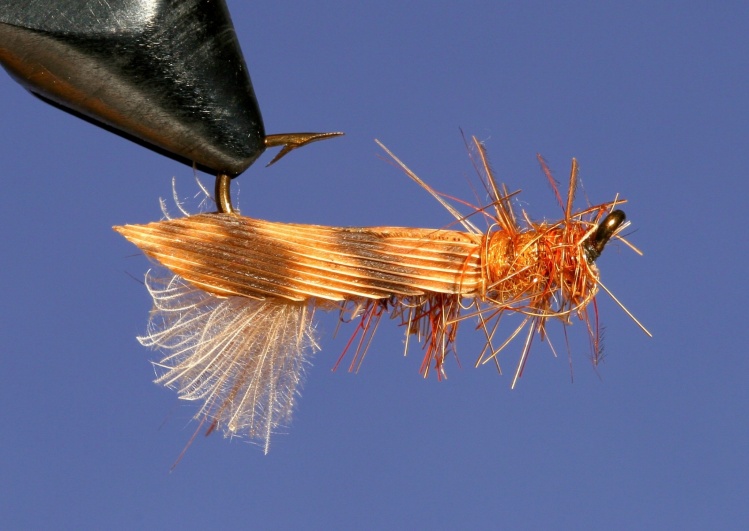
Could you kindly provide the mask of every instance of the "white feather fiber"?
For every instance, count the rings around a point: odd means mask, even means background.
[[[271,299],[260,300],[238,297],[221,298],[194,287],[178,276],[161,279],[148,275],[145,280],[154,304],[150,316],[147,334],[137,339],[145,346],[163,351],[167,355],[155,365],[158,376],[156,382],[177,390],[181,399],[204,401],[195,418],[206,418],[222,429],[227,437],[246,435],[262,444],[267,454],[271,435],[290,421],[295,399],[303,381],[305,366],[314,352],[318,350],[313,323],[314,307],[309,303],[293,303]]]

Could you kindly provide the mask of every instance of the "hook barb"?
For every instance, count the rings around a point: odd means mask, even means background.
[[[294,133],[266,135],[264,140],[265,148],[283,146],[279,152],[266,166],[270,166],[295,149],[314,142],[345,135],[343,132],[338,132],[318,133],[308,132],[306,133]]]

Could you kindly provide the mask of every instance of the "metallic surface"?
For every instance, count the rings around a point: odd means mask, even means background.
[[[231,200],[231,181],[229,176],[223,173],[219,173],[216,177],[215,182],[215,198],[218,210],[219,213],[230,214],[235,214],[236,212],[233,207]]]
[[[265,149],[265,133],[262,119],[247,69],[224,0],[6,0],[0,0],[0,62],[19,83],[47,102],[168,156],[214,174],[223,173],[233,177],[245,170]]]
[[[344,135],[344,132],[328,132],[324,133],[306,132],[300,133],[291,133],[267,135],[265,138],[265,147],[267,148],[283,146],[282,148],[272,160],[266,166],[272,165],[294,149],[307,145],[311,143]]]
[[[595,261],[601,254],[604,248],[612,236],[616,233],[619,228],[626,220],[626,216],[623,211],[617,209],[607,215],[597,228],[595,232],[584,244],[588,260],[591,262]]]

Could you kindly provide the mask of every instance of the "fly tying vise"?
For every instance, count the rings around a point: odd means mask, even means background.
[[[292,150],[312,142],[338,136],[343,133],[298,133],[267,135],[245,61],[225,1],[182,0],[177,3],[171,0],[109,0],[105,2],[82,2],[78,0],[40,0],[30,4],[25,0],[0,0],[0,63],[17,82],[43,101],[156,152],[218,177],[216,181],[225,183],[245,171],[268,147],[283,147],[270,165]]]

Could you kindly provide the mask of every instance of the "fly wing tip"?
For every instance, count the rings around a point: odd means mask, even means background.
[[[132,225],[129,224],[125,225],[116,225],[112,227],[113,230],[125,238],[129,241],[137,245],[137,234],[142,232],[143,226],[137,225]]]
[[[153,229],[148,225],[128,225],[114,226],[112,227],[114,231],[118,233],[130,242],[142,250],[146,251],[149,243],[151,243],[151,238],[154,234]]]

